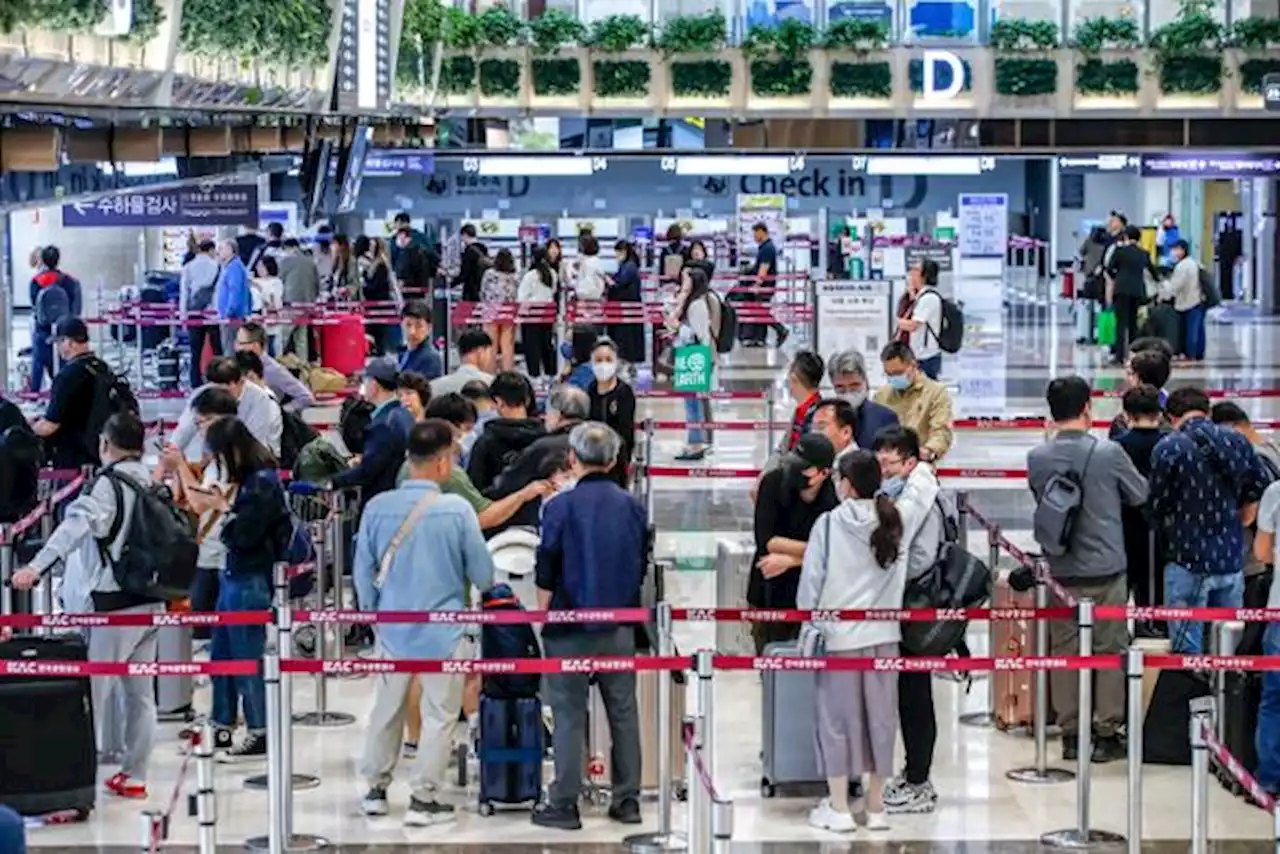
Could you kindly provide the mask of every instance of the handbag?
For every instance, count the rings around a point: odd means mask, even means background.
[[[1109,308],[1098,313],[1096,323],[1095,338],[1098,345],[1105,346],[1112,346],[1116,343],[1117,328],[1115,312]]]
[[[800,657],[820,657],[826,655],[826,638],[823,630],[811,622],[807,622],[802,625],[798,638],[799,653]],[[824,530],[824,544],[822,562],[824,573],[823,589],[819,590],[817,602],[821,602],[829,562],[830,548],[830,511],[825,515]]]
[[[432,490],[420,499],[401,524],[381,558],[378,572],[374,580],[374,585],[377,590],[382,588],[396,554],[411,530],[440,495],[438,491]]]

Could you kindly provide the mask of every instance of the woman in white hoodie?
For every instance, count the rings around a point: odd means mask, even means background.
[[[841,505],[816,521],[806,548],[797,597],[798,608],[832,610],[901,607],[905,584],[907,551],[904,547],[902,519],[892,499],[881,493],[881,469],[874,452],[855,449],[839,461]],[[818,671],[815,710],[815,734],[819,765],[828,782],[829,794],[809,815],[812,827],[839,832],[856,831],[855,813],[864,813],[868,830],[888,829],[883,798],[885,781],[894,774],[893,755],[898,724],[897,675],[894,671]],[[817,624],[825,641],[826,654],[835,657],[897,657],[900,628],[894,621],[861,621]],[[865,803],[848,804],[849,782],[865,776]]]

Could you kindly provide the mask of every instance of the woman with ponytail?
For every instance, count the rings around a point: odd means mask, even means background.
[[[881,469],[875,453],[856,449],[838,460],[842,504],[816,521],[805,552],[797,596],[798,608],[823,610],[900,608],[903,600],[907,549],[903,541],[903,521],[892,499],[881,492]],[[861,821],[871,831],[888,830],[884,801],[884,784],[894,773],[893,756],[898,724],[897,672],[891,671],[819,671],[815,704],[816,747],[821,771],[828,781],[829,795],[809,814],[812,827],[843,833],[854,832]],[[896,658],[900,633],[897,621],[861,621],[819,624],[827,656]],[[865,774],[865,798],[851,805],[848,798],[850,780],[859,780]]]

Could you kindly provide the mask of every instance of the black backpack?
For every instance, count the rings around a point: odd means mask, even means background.
[[[195,528],[189,516],[177,507],[169,488],[161,484],[142,484],[108,466],[100,472],[100,477],[106,477],[113,488],[117,511],[108,535],[97,542],[102,558],[111,568],[116,582],[122,591],[158,601],[168,601],[188,597],[197,572],[198,547]],[[136,498],[118,560],[113,560],[110,549],[119,536],[124,521],[125,487],[133,491]]]
[[[365,434],[371,422],[374,409],[373,404],[361,398],[355,397],[347,397],[340,408],[339,421],[339,433],[348,452],[352,454],[360,454],[363,447]]]
[[[930,329],[942,351],[951,354],[959,353],[963,345],[965,321],[963,312],[958,303],[944,297],[935,289],[931,289],[941,302],[940,323],[940,328],[936,330]]]
[[[1064,472],[1052,474],[1046,482],[1037,502],[1033,517],[1033,531],[1035,539],[1047,556],[1058,557],[1065,555],[1069,551],[1074,530],[1084,499],[1083,477],[1097,445],[1097,440],[1091,437],[1092,443],[1083,464],[1078,470],[1073,467]]]
[[[83,357],[85,366],[94,380],[93,393],[94,397],[82,436],[83,446],[93,460],[98,460],[98,440],[105,423],[112,415],[123,412],[140,413],[138,401],[125,377],[115,373],[105,361],[92,353]]]
[[[67,279],[59,272],[57,280],[40,288],[34,306],[35,322],[38,328],[52,328],[63,317],[71,314],[71,301],[67,290],[64,284]]]
[[[956,520],[949,516],[939,500],[934,504],[942,514],[943,534],[934,564],[925,574],[908,582],[904,591],[903,608],[928,608],[951,609],[978,607],[990,599],[992,588],[992,571],[984,562],[971,554],[960,545],[960,533]],[[955,649],[964,638],[967,628],[967,620],[942,620],[937,622],[905,621],[901,624],[901,645],[907,653],[924,656],[945,656]]]
[[[37,505],[39,472],[44,456],[43,444],[27,423],[15,405],[8,401],[0,401],[0,409],[6,410],[4,417],[0,417],[0,523],[14,523]],[[7,411],[11,407],[18,413],[19,423],[11,423]]]
[[[731,352],[737,339],[738,333],[738,321],[735,308],[717,295],[710,295],[711,299],[718,308],[718,316],[715,320],[713,338],[716,352],[721,354]]]
[[[528,624],[495,624],[484,624],[481,629],[481,656],[486,659],[541,658],[543,654],[532,626]],[[482,694],[492,699],[516,699],[537,697],[541,678],[535,674],[517,675],[485,675],[482,680]],[[501,582],[482,594],[482,611],[523,610],[521,603],[509,585]]]
[[[282,422],[280,463],[282,468],[292,471],[295,467],[302,449],[320,436],[319,432],[304,420],[298,412],[289,410],[281,406]]]

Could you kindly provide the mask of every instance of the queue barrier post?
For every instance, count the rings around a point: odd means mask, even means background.
[[[1233,621],[1213,622],[1211,636],[1212,654],[1220,656],[1229,656],[1235,653],[1239,638],[1243,630],[1243,623]],[[1219,741],[1225,742],[1227,738],[1225,728],[1226,715],[1227,671],[1223,669],[1216,669],[1213,674],[1213,696],[1216,710],[1215,721],[1215,732]]]
[[[775,392],[771,385],[766,391],[766,408],[765,415],[767,436],[766,439],[766,453],[772,455],[775,450],[774,420],[775,408]],[[709,414],[711,410],[708,406],[703,411],[708,414],[707,420],[710,421]]]
[[[659,789],[658,796],[658,827],[656,832],[632,835],[625,838],[622,843],[632,852],[662,852],[681,851],[687,849],[687,841],[684,836],[672,831],[672,779],[675,770],[672,766],[671,758],[675,735],[672,731],[671,716],[673,705],[673,691],[671,673],[659,673],[657,692],[658,738],[657,736]],[[674,656],[672,607],[669,602],[661,601],[656,606],[656,618],[658,641],[658,655],[664,657]],[[647,726],[643,720],[640,725]]]
[[[704,736],[705,722],[696,706],[692,715],[686,715],[683,722],[685,753],[686,777],[689,781],[686,809],[686,836],[688,849],[693,852],[707,852],[710,847],[710,841],[705,834],[705,825],[699,821],[699,817],[706,809],[704,805],[711,797],[701,784],[697,766],[698,755]]]
[[[1041,838],[1041,843],[1049,848],[1088,849],[1102,845],[1115,845],[1125,841],[1122,835],[1090,828],[1091,771],[1093,703],[1093,669],[1083,668],[1079,670],[1078,689],[1078,748],[1076,778],[1077,786],[1077,827],[1046,833]],[[1088,598],[1081,598],[1077,605],[1077,625],[1079,637],[1079,654],[1084,660],[1093,656],[1094,602]]]
[[[1129,648],[1125,657],[1127,692],[1127,787],[1128,826],[1127,830],[1128,854],[1141,854],[1143,813],[1142,814],[1143,714],[1142,680],[1144,667],[1143,652],[1140,648]]]
[[[326,511],[323,518],[312,525],[315,559],[316,588],[319,607],[324,610],[332,588],[335,609],[343,610],[343,569],[344,545],[341,539],[343,504],[342,492],[336,490],[325,499]],[[347,713],[331,711],[328,707],[326,675],[321,667],[314,677],[315,710],[292,717],[293,722],[303,726],[324,728],[346,726],[355,723],[355,717]],[[315,655],[319,661],[340,660],[343,656],[343,625],[339,623],[315,625]],[[332,577],[325,571],[328,561],[333,567]]]
[[[264,850],[271,854],[282,854],[286,851],[285,822],[285,809],[287,798],[287,787],[283,757],[282,734],[285,728],[282,716],[281,673],[278,644],[280,635],[273,621],[267,625],[268,639],[262,662],[268,725],[267,729],[268,827],[266,835],[248,838],[244,847],[253,850]]]
[[[14,570],[13,562],[12,529],[12,524],[2,524],[0,528],[0,614],[8,616],[15,614],[15,592],[10,583]]]
[[[1037,669],[1034,674],[1033,721],[1033,734],[1035,749],[1034,766],[1015,769],[1006,773],[1007,778],[1019,782],[1038,784],[1046,784],[1066,782],[1074,778],[1074,773],[1066,768],[1048,767],[1049,674],[1045,669]],[[1040,659],[1049,655],[1048,622],[1039,618],[1035,622],[1034,653]],[[1035,606],[1038,611],[1049,608],[1049,592],[1042,573],[1037,573],[1035,585]]]
[[[214,732],[211,722],[205,721],[199,727],[194,747],[197,787],[193,797],[194,807],[193,813],[198,822],[197,839],[198,854],[217,854],[217,831],[216,826],[217,814],[214,775]]]
[[[51,615],[55,612],[54,601],[54,574],[52,570],[43,574],[34,592],[33,612],[45,615]],[[39,480],[37,494],[40,500],[46,502],[46,511],[40,520],[40,541],[47,543],[52,535],[55,521],[55,507],[49,499],[55,491],[52,481]],[[55,631],[54,627],[46,627],[37,633],[43,636],[52,637]]]
[[[969,494],[967,490],[959,490],[956,494],[957,522],[957,530],[960,547],[968,552],[969,505],[968,507]]]
[[[996,710],[995,680],[992,674],[988,674],[987,692],[988,696],[987,707],[985,711],[973,712],[962,714],[959,718],[959,724],[966,726],[985,729],[992,728],[996,725],[995,708]],[[998,564],[1000,555],[999,544],[999,528],[990,528],[988,532],[988,565],[994,572]],[[991,655],[995,656],[995,649],[990,649]]]
[[[1210,769],[1210,759],[1206,732],[1214,726],[1213,720],[1214,698],[1207,697],[1190,700],[1191,715],[1190,720],[1192,803],[1191,854],[1207,854],[1208,842],[1208,796]]]
[[[644,423],[645,433],[644,441],[643,480],[644,500],[648,524],[651,528],[654,523],[655,505],[652,480],[650,471],[654,458],[653,452],[654,440],[654,426],[652,418],[646,418]]]
[[[141,813],[140,830],[140,851],[144,854],[156,854],[159,850],[160,846],[163,841],[163,814],[157,810],[145,810]]]

